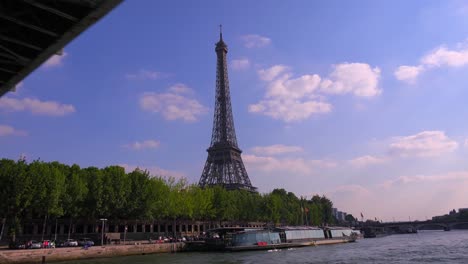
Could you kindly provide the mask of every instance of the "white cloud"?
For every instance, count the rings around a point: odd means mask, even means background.
[[[304,175],[309,174],[316,170],[326,168],[332,168],[336,166],[335,162],[323,160],[308,160],[301,158],[280,158],[265,156],[260,156],[245,154],[243,156],[243,160],[246,166],[249,171],[272,172],[285,172],[293,174],[299,174]]]
[[[64,52],[60,55],[55,54],[50,57],[43,65],[43,67],[48,68],[57,67],[63,65],[63,61],[68,54],[65,52]]]
[[[26,136],[27,134],[27,132],[22,130],[19,130],[7,125],[1,125],[0,123],[0,136]]]
[[[363,156],[359,157],[348,161],[353,166],[357,168],[361,168],[373,165],[381,164],[386,162],[387,160],[384,158],[380,158],[368,155]]]
[[[317,97],[314,94],[320,83],[320,78],[317,74],[311,75],[304,75],[297,78],[293,79],[287,74],[269,83],[268,92],[267,90],[266,96],[270,98],[294,99],[311,98]]]
[[[403,81],[410,83],[414,83],[419,75],[420,74],[424,71],[424,70],[423,66],[408,66],[404,65],[399,67],[398,67],[396,71],[394,73],[395,76],[398,80]]]
[[[290,67],[283,65],[275,65],[267,69],[263,69],[258,71],[259,78],[267,82],[267,89],[264,100],[262,100],[256,104],[249,105],[249,112],[255,113],[259,113],[287,122],[292,122],[304,120],[314,114],[327,113],[331,111],[332,107],[329,103],[316,99],[318,97],[314,93],[320,82],[320,77],[317,75],[304,75],[296,79],[291,78]]]
[[[405,81],[410,83],[414,83],[419,75],[421,73],[431,68],[450,67],[460,67],[464,66],[468,64],[468,49],[464,43],[458,43],[456,49],[450,49],[444,46],[441,46],[437,48],[425,55],[420,59],[420,64],[416,66],[399,66],[395,72],[395,76],[398,80]]]
[[[340,185],[335,188],[327,193],[330,197],[337,198],[335,199],[342,200],[339,198],[349,198],[350,196],[354,198],[355,199],[358,197],[362,198],[365,197],[370,197],[372,194],[370,190],[363,186],[358,184],[350,184],[348,185]],[[341,207],[344,209],[349,209],[349,207]],[[353,215],[356,217],[359,215]]]
[[[266,37],[255,34],[249,34],[251,35],[247,35],[241,36],[242,41],[244,42],[244,46],[248,48],[258,48],[266,46],[270,44],[271,43],[271,39]]]
[[[369,190],[362,186],[357,184],[352,184],[350,185],[341,185],[335,188],[333,192],[350,192],[355,193],[368,194],[369,192]]]
[[[122,146],[129,149],[137,150],[152,149],[158,148],[160,146],[160,142],[156,140],[146,140],[141,142],[137,141],[130,144],[126,144]]]
[[[433,183],[440,182],[454,181],[463,180],[468,180],[468,171],[452,171],[454,172],[449,172],[441,174],[429,175],[421,175],[405,176],[401,176],[393,180],[389,180],[384,182],[381,186],[385,188],[388,188],[394,185],[413,184],[428,182],[435,182]]]
[[[421,59],[421,63],[424,65],[436,67],[448,66],[449,67],[459,67],[468,64],[468,49],[450,50],[445,47],[440,47],[425,56]]]
[[[285,171],[294,173],[307,174],[311,172],[310,167],[306,164],[305,160],[301,158],[295,159],[280,159],[272,157],[260,156],[246,154],[242,156],[248,170],[269,172],[280,171]]]
[[[468,138],[464,140],[464,147],[468,148]]]
[[[290,146],[279,144],[274,144],[276,145],[266,146],[258,146],[251,148],[251,151],[256,154],[271,156],[271,155],[275,155],[287,153],[303,152],[304,151],[302,147],[296,146]]]
[[[468,182],[468,171],[448,171],[448,172],[436,174],[427,174],[402,176],[379,183],[366,186],[355,184],[341,186],[331,191],[327,194],[338,208],[342,208],[358,217],[362,211],[365,219],[373,219],[376,217],[385,221],[395,221],[408,220],[409,216],[413,220],[424,220],[428,217],[445,214],[453,208],[457,208],[466,207]]]
[[[168,88],[169,92],[175,93],[178,94],[194,94],[194,92],[191,88],[186,85],[181,83],[177,83]]]
[[[76,112],[75,107],[69,104],[62,104],[58,102],[52,101],[41,101],[37,99],[31,98],[15,99],[17,98],[2,97],[0,100],[0,110],[8,112],[13,112],[28,111],[32,113],[37,115],[58,116],[64,116]]]
[[[303,101],[299,100],[293,100],[273,99],[271,100],[263,100],[256,104],[249,105],[249,112],[256,113],[261,113],[272,118],[280,120],[287,122],[294,122],[304,120],[315,114],[327,113],[332,111],[332,105],[326,102],[317,101],[313,100],[307,100]]]
[[[453,152],[458,146],[457,142],[447,137],[443,131],[424,131],[417,134],[404,137],[396,137],[392,139],[392,142],[389,147],[389,153],[394,156],[407,157],[413,156],[418,157],[430,157],[439,156],[445,153]]]
[[[160,113],[166,120],[175,120],[180,119],[187,122],[192,122],[197,121],[200,116],[207,113],[208,109],[196,100],[185,95],[181,94],[181,87],[180,83],[177,87],[173,86],[169,88],[169,92],[165,93],[160,93],[148,92],[143,94],[140,98],[140,106],[143,110],[156,113]]]
[[[249,68],[250,66],[250,62],[248,58],[242,58],[238,59],[235,59],[231,61],[231,68],[235,70],[244,70]]]
[[[260,79],[266,82],[266,89],[265,98],[258,103],[249,105],[249,112],[255,113],[259,113],[287,122],[301,121],[315,114],[332,112],[332,105],[324,100],[323,94],[338,94],[351,93],[357,96],[370,97],[380,94],[381,90],[378,86],[380,75],[380,70],[376,67],[372,69],[368,64],[360,63],[343,63],[334,66],[334,70],[327,79],[322,80],[320,76],[316,74],[308,74],[293,78],[290,67],[283,65],[275,65],[269,68],[259,70],[258,73]]]
[[[402,157],[433,157],[452,152],[458,148],[458,143],[455,141],[447,137],[443,131],[423,131],[414,135],[395,137],[391,138],[387,148],[387,152],[385,156],[379,157],[368,155],[361,156],[347,161],[352,166],[358,168],[362,168],[374,165],[382,164],[391,161],[395,158]],[[468,138],[465,141],[465,146],[468,146]]]
[[[141,166],[125,164],[120,164],[117,166],[123,167],[127,173],[130,172],[134,171],[136,169],[147,170],[151,176],[155,176],[156,177],[160,176],[165,177],[173,177],[177,179],[183,178],[186,177],[184,173],[176,171],[169,170],[163,169],[157,166]]]
[[[130,73],[125,75],[125,78],[129,80],[155,80],[168,77],[170,76],[170,74],[156,71],[142,69],[135,73]]]
[[[382,91],[378,86],[380,75],[380,69],[377,67],[371,68],[370,64],[362,63],[343,63],[334,66],[334,70],[327,79],[323,80],[321,84],[321,91],[325,93],[336,94],[343,94],[350,93],[360,97],[371,97],[379,95]]]
[[[259,78],[264,81],[271,81],[277,77],[281,74],[285,72],[290,70],[291,69],[287,66],[283,65],[275,65],[267,69],[262,69],[258,71]]]

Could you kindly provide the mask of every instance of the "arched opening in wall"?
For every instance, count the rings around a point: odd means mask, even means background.
[[[77,225],[75,231],[75,233],[82,234],[84,233],[84,226],[82,225]]]
[[[33,232],[34,228],[32,224],[25,224],[23,228],[23,234],[33,234]]]
[[[64,225],[64,233],[67,234],[69,233],[70,226],[68,225]],[[95,232],[93,231],[95,230],[91,230],[90,234],[91,233]],[[90,227],[92,228],[92,226]]]
[[[435,224],[426,224],[428,225],[423,225],[418,227],[417,229],[422,231],[427,230],[443,230],[447,227],[445,225]]]
[[[468,223],[459,223],[452,225],[451,228],[454,229],[468,229]]]

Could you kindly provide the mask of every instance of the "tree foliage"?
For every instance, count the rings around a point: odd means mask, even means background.
[[[0,219],[6,219],[12,235],[18,232],[22,222],[29,219],[43,219],[60,218],[70,219],[70,225],[77,219],[95,220],[101,218],[116,219],[165,220],[175,221],[184,220],[222,221],[244,222],[251,221],[268,222],[272,224],[295,225],[309,224],[314,225],[331,224],[333,219],[331,215],[332,202],[324,196],[315,195],[309,200],[282,189],[276,189],[269,193],[261,194],[240,190],[228,191],[220,186],[202,188],[188,183],[186,179],[165,178],[151,175],[147,172],[137,169],[127,174],[121,166],[111,166],[100,169],[95,167],[81,168],[77,165],[70,166],[56,162],[34,161],[28,164],[25,160],[16,160],[0,159],[0,201]]]

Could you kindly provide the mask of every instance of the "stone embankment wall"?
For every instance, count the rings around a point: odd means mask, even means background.
[[[65,261],[82,259],[93,258],[114,257],[118,256],[139,255],[159,253],[167,253],[184,251],[184,243],[163,243],[161,244],[149,244],[127,245],[94,246],[87,249],[84,249],[80,247],[70,248],[40,249],[14,250],[0,250],[0,264],[9,263],[42,263],[45,257],[45,263],[60,261]]]

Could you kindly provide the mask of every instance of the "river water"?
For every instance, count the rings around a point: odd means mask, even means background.
[[[135,256],[77,261],[72,263],[87,264],[122,264],[130,263],[139,264],[162,263],[166,264],[185,263],[258,263],[468,263],[468,230],[453,230],[449,232],[437,231],[421,231],[417,234],[393,235],[379,238],[361,239],[354,243],[312,247],[297,248],[289,250],[285,249],[276,252],[258,251],[231,253],[182,253]]]

